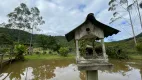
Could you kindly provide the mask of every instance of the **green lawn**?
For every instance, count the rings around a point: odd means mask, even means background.
[[[70,54],[66,57],[65,57],[58,55],[46,54],[42,55],[44,54],[36,55],[38,54],[35,54],[31,55],[27,55],[26,54],[25,59],[75,59],[75,55],[71,54]]]
[[[130,59],[138,60],[142,60],[142,54],[133,54],[129,55],[130,57]]]
[[[27,55],[26,54],[25,59],[29,60],[27,59],[75,59],[75,55],[74,54],[70,54],[66,57],[60,56],[61,55],[57,55],[53,54],[55,55],[49,54],[44,54],[46,55],[40,54],[41,55],[34,54],[32,55]],[[138,60],[142,60],[142,55],[138,54],[133,54],[129,55],[130,57],[130,59]]]

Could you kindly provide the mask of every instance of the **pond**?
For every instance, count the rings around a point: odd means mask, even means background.
[[[86,71],[78,71],[77,67],[75,63],[75,60],[71,60],[72,59],[68,60],[30,60],[22,62],[15,62],[10,65],[4,67],[1,74],[0,75],[0,80],[84,80],[86,79],[85,72]],[[114,64],[114,68],[112,70],[98,71],[99,79],[100,80],[141,80],[142,78],[142,61],[138,60],[130,60],[126,61],[122,60],[110,60],[111,63]]]

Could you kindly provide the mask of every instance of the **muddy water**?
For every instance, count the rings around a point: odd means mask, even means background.
[[[16,62],[3,68],[2,73],[0,75],[0,80],[84,80],[86,79],[85,72],[86,71],[78,71],[77,67],[75,63],[75,60],[27,60],[29,61],[20,62]],[[99,80],[142,80],[142,61],[139,60],[135,61],[126,61],[114,60],[110,60],[111,63],[114,64],[114,68],[111,70],[99,71]]]

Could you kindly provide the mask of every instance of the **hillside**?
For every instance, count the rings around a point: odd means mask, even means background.
[[[12,41],[17,42],[19,30],[20,32],[20,43],[29,43],[30,41],[30,39],[31,33],[21,30],[14,29],[0,28],[0,33],[2,33],[6,34],[10,36],[10,39],[12,39]],[[63,45],[63,46],[67,46],[74,47],[73,41],[69,42],[68,43],[64,36],[54,36],[55,38],[58,42],[59,43]],[[33,34],[33,43],[34,41],[35,45],[37,40],[38,34]]]
[[[128,49],[128,52],[135,52],[135,50],[133,38],[129,38],[129,39],[122,40],[120,41],[110,42],[106,42],[106,46],[117,46],[121,47],[121,48],[126,50],[127,51]],[[17,42],[17,38],[19,30],[14,29],[0,28],[0,33],[3,33],[9,35],[13,41]],[[64,36],[54,36],[55,38],[58,42],[59,43],[64,46],[66,46],[74,48],[75,44],[74,45],[74,41],[68,42],[67,41]],[[29,43],[30,41],[30,37],[31,33],[24,31],[20,30],[20,42],[23,43]],[[142,33],[136,36],[138,44],[140,42],[142,42]],[[34,34],[33,37],[33,42],[36,43],[36,38],[38,35],[39,34]]]

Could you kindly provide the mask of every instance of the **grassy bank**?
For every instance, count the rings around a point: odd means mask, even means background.
[[[65,57],[58,55],[54,55],[50,54],[40,55],[34,54],[32,55],[27,55],[26,54],[25,59],[29,60],[30,59],[48,59],[46,60],[53,59],[75,59],[75,55],[71,54],[70,54],[66,57]]]
[[[48,59],[46,60],[53,59],[75,59],[75,54],[70,54],[66,57],[61,56],[59,55],[45,54],[46,55],[41,54],[41,55],[34,54],[32,55],[27,55],[26,54],[25,59],[29,60],[32,59]],[[142,55],[138,54],[129,54],[129,58],[135,60],[142,60]]]
[[[142,60],[142,54],[131,54],[129,55],[130,59],[138,60]]]

